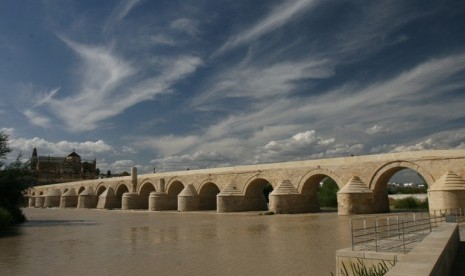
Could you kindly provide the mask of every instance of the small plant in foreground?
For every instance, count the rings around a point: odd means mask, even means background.
[[[394,266],[397,260],[395,257],[392,261],[388,261],[384,260],[376,265],[373,265],[369,267],[364,263],[362,259],[358,258],[356,262],[349,261],[349,270],[346,266],[344,262],[342,262],[342,267],[340,270],[340,275],[345,276],[353,275],[358,276],[379,276],[384,275],[388,272],[390,268]],[[335,275],[332,272],[331,275]],[[349,271],[350,268],[350,273]]]

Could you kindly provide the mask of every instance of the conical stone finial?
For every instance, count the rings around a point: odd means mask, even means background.
[[[299,194],[298,190],[292,184],[290,180],[283,180],[280,185],[270,193],[270,195],[289,194]]]
[[[353,176],[347,184],[341,188],[341,189],[338,193],[338,194],[342,194],[346,193],[350,194],[355,193],[372,193],[372,192],[362,181],[359,177],[355,176]]]
[[[178,197],[198,196],[198,195],[193,184],[189,184],[179,193]]]
[[[438,190],[465,190],[465,180],[456,174],[450,171],[448,171],[436,181],[433,185],[429,190],[431,191]]]
[[[227,196],[238,195],[242,195],[241,191],[235,187],[228,185],[226,188],[221,191],[218,195],[221,196]]]

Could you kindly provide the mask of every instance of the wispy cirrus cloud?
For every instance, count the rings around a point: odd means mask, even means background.
[[[128,15],[133,8],[145,0],[123,0],[119,2],[119,3],[113,10],[109,17],[108,18],[106,23],[103,28],[103,32],[106,33],[110,30],[111,30]]]
[[[128,108],[140,102],[153,99],[157,94],[169,92],[174,83],[195,71],[202,63],[200,58],[193,56],[181,56],[167,60],[158,66],[159,72],[153,75],[143,74],[141,78],[139,72],[132,63],[125,60],[113,52],[111,47],[91,46],[77,43],[63,37],[64,42],[79,55],[80,59],[78,70],[80,80],[79,85],[71,96],[57,97],[59,91],[55,89],[33,106],[26,114],[35,124],[45,123],[50,124],[50,120],[40,114],[40,108],[45,106],[59,118],[65,122],[69,129],[73,131],[90,130],[95,129],[100,121],[113,117]]]
[[[211,81],[212,85],[208,84],[203,92],[196,96],[192,103],[193,106],[203,109],[207,109],[211,106],[216,104],[223,99],[232,98],[242,98],[266,101],[267,97],[278,96],[284,96],[292,94],[297,85],[298,81],[305,80],[329,78],[334,74],[332,64],[327,60],[304,60],[294,62],[288,61],[277,63],[266,67],[250,64],[246,62],[220,72],[217,76],[213,77]]]
[[[257,39],[266,34],[284,25],[290,20],[294,20],[316,4],[319,1],[313,0],[297,0],[295,1],[287,1],[280,5],[273,8],[269,14],[252,26],[231,37],[212,55],[213,57],[218,56],[227,51]]]

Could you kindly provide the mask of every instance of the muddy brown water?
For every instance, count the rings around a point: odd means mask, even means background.
[[[0,236],[0,275],[216,275],[328,275],[335,270],[335,250],[350,246],[349,228],[350,217],[329,213],[264,216],[256,212],[248,213],[218,214],[214,212],[196,212],[190,213],[79,209],[41,209],[27,208],[23,210],[29,221]]]

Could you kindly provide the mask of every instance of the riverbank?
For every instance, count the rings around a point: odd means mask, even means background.
[[[29,221],[15,229],[13,234],[0,238],[0,275],[35,275],[39,274],[86,275],[278,275],[328,275],[335,270],[335,250],[350,246],[349,230],[350,217],[342,217],[334,213],[264,216],[260,216],[258,212],[223,214],[212,212],[196,212],[192,213],[73,209],[43,209],[25,208],[24,212]]]

